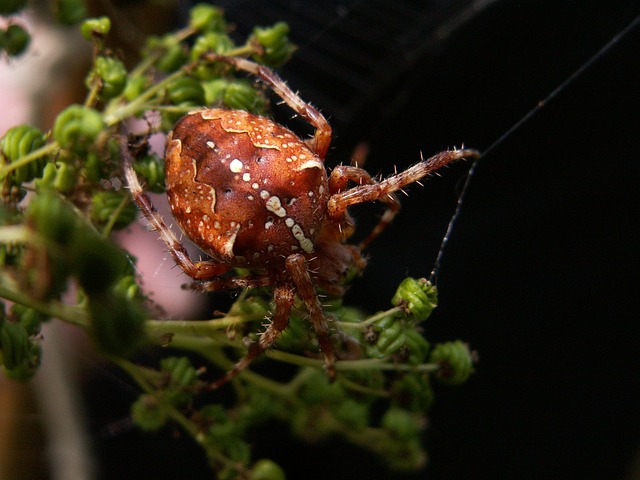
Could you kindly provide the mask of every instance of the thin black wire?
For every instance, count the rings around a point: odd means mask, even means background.
[[[431,283],[436,284],[445,250],[454,228],[461,214],[464,201],[474,175],[481,160],[504,142],[537,114],[543,108],[595,64],[617,44],[640,24],[640,15],[639,15],[617,34],[572,74],[561,83],[533,108],[494,142],[485,150],[479,158],[474,161],[469,171],[458,199],[455,211],[451,218],[444,236],[431,273],[429,279]]]

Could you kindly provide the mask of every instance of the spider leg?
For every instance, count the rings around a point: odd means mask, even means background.
[[[313,138],[309,146],[321,159],[325,158],[331,142],[332,130],[329,124],[325,118],[316,108],[305,102],[287,86],[286,82],[280,78],[277,74],[267,67],[259,65],[254,62],[241,58],[233,57],[226,57],[211,53],[207,55],[208,60],[221,61],[232,65],[236,68],[250,73],[256,76],[268,84],[275,93],[280,97],[297,113],[307,120],[316,130]]]
[[[289,323],[290,312],[294,302],[294,290],[292,286],[288,284],[282,284],[275,287],[274,291],[275,311],[270,324],[258,341],[254,342],[250,345],[247,353],[232,369],[219,379],[213,382],[210,386],[211,389],[217,389],[235,377],[249,366],[253,360],[273,345],[282,332],[285,330]]]
[[[304,302],[310,315],[311,322],[315,331],[320,347],[325,357],[325,366],[331,381],[335,379],[335,355],[328,328],[327,321],[318,298],[318,296],[310,276],[307,262],[303,255],[299,254],[293,254],[286,258],[286,266],[287,270],[290,274],[297,289],[297,293]]]
[[[237,289],[246,288],[254,288],[272,285],[273,281],[268,275],[254,275],[256,276],[238,277],[231,277],[213,278],[205,281],[190,283],[183,286],[186,289],[202,292],[206,292]]]
[[[342,165],[334,168],[329,178],[329,189],[332,194],[347,191],[348,183],[353,182],[362,185],[374,185],[378,183],[369,173],[362,169],[354,166],[346,166]],[[378,200],[382,201],[387,207],[383,215],[378,223],[365,239],[362,240],[358,246],[360,250],[365,249],[392,221],[400,209],[400,203],[395,193],[391,193],[383,194]],[[345,216],[347,207],[351,204],[343,203],[335,212],[335,218],[341,218]]]
[[[189,256],[187,251],[179,241],[171,229],[167,226],[162,217],[157,211],[142,187],[132,164],[132,156],[129,150],[126,134],[122,133],[120,148],[124,175],[134,201],[143,214],[166,245],[175,262],[191,279],[204,280],[213,278],[229,271],[230,267],[226,264],[214,261],[203,261],[194,263]]]
[[[465,158],[477,158],[480,154],[474,150],[463,149],[461,150],[443,151],[410,167],[406,170],[377,183],[372,181],[346,190],[344,183],[355,178],[349,178],[349,173],[357,178],[358,171],[347,171],[347,177],[344,181],[339,178],[340,172],[336,172],[335,179],[333,171],[330,180],[330,185],[339,193],[333,193],[328,202],[328,216],[333,219],[339,220],[345,216],[347,208],[352,205],[379,200],[387,203],[388,208],[378,225],[362,243],[365,247],[388,225],[399,209],[399,203],[393,193],[417,181],[450,163]],[[366,176],[362,176],[360,181],[366,181]],[[352,169],[355,167],[341,167],[345,169]]]

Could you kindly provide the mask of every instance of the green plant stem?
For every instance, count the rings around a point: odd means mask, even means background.
[[[105,226],[101,234],[105,239],[109,236],[120,214],[130,201],[131,197],[129,195],[125,195],[115,210],[112,212],[108,222]]]
[[[205,438],[197,424],[188,418],[179,410],[174,406],[164,401],[161,396],[156,395],[156,391],[152,384],[148,381],[145,368],[138,366],[127,360],[117,357],[111,357],[111,360],[128,374],[142,389],[147,394],[154,395],[162,409],[166,412],[169,417],[175,422],[197,442],[205,449],[210,459],[224,465],[230,466],[238,471],[246,472],[244,466],[233,461],[224,455],[209,442],[205,442]]]
[[[185,70],[178,70],[152,86],[133,101],[123,106],[118,105],[117,101],[112,101],[105,109],[103,119],[107,125],[112,126],[124,120],[129,117],[154,107],[150,101],[155,95],[161,92],[174,80],[185,74]]]
[[[118,103],[122,100],[120,97],[110,102],[105,109],[103,119],[107,125],[112,126],[135,114],[140,113],[146,110],[155,108],[155,105],[150,100],[168,86],[174,80],[186,74],[197,62],[192,63],[194,64],[184,66],[182,69],[172,73],[153,85],[133,101],[123,106]],[[249,55],[255,51],[250,45],[245,45],[224,53],[228,56],[238,56]],[[143,73],[146,69],[150,68],[153,62],[150,65],[144,64],[144,68],[135,71],[129,76],[132,78]]]
[[[101,86],[101,82],[99,77],[94,73],[91,79],[91,87],[85,99],[84,106],[90,108],[94,107],[97,101],[100,92]]]
[[[53,318],[57,318],[67,323],[87,328],[89,324],[89,319],[84,307],[69,305],[56,301],[43,302],[33,298],[19,288],[14,282],[10,280],[5,273],[0,276],[0,297],[33,309],[43,314]]]
[[[215,332],[237,326],[243,323],[259,320],[262,316],[258,318],[254,318],[250,316],[232,315],[228,315],[222,318],[207,320],[149,320],[146,322],[147,332],[154,337],[160,337],[169,334],[202,335],[210,337]]]
[[[57,141],[52,141],[52,142],[37,149],[22,157],[21,157],[10,163],[0,167],[0,178],[3,178],[11,172],[53,152],[61,148]]]
[[[393,307],[385,311],[380,312],[369,317],[365,320],[361,322],[348,322],[336,321],[335,325],[341,328],[349,329],[363,329],[381,319],[394,315],[403,311],[401,307]]]
[[[344,377],[340,377],[339,381],[343,385],[350,390],[367,395],[370,395],[382,398],[390,398],[390,393],[382,389],[376,389],[362,385],[349,379]]]
[[[130,72],[129,77],[132,78],[136,78],[145,74],[153,65],[157,61],[166,53],[166,50],[159,48],[150,53],[140,61],[140,63]],[[190,27],[186,27],[176,32],[171,35],[173,41],[172,44],[178,44],[197,32]]]

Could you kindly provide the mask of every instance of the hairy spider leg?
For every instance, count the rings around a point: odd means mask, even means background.
[[[271,319],[271,322],[258,341],[254,342],[249,346],[247,354],[235,364],[233,368],[222,377],[210,384],[209,388],[213,390],[219,388],[234,378],[243,371],[248,368],[253,360],[271,347],[288,325],[291,310],[294,303],[295,295],[294,289],[292,285],[288,283],[284,283],[275,286],[274,293],[275,311]]]
[[[184,289],[192,290],[200,292],[208,292],[228,290],[247,288],[256,288],[269,286],[274,283],[270,276],[266,275],[248,275],[250,276],[235,277],[237,276],[214,278],[207,280],[195,282],[183,285]]]
[[[325,357],[325,366],[330,379],[335,379],[335,357],[327,323],[314,286],[310,276],[305,258],[300,254],[293,254],[286,258],[286,267],[293,280],[294,286],[288,283],[280,284],[275,287],[274,292],[275,311],[272,317],[271,322],[258,341],[254,342],[249,346],[247,354],[235,364],[233,368],[222,377],[210,384],[210,389],[218,389],[249,367],[253,360],[259,356],[272,346],[289,324],[289,318],[296,292],[305,303],[321,349]]]
[[[377,182],[368,172],[361,168],[354,166],[349,166],[341,165],[334,168],[329,178],[329,188],[331,193],[335,194],[347,191],[349,182],[357,183],[359,185],[375,185]],[[387,207],[380,220],[366,238],[362,240],[358,246],[359,251],[365,249],[374,239],[380,235],[383,231],[392,221],[400,209],[401,205],[396,195],[391,192],[379,198]],[[343,216],[347,208],[341,212]]]
[[[412,183],[416,182],[448,164],[461,159],[479,157],[479,152],[468,149],[441,152],[427,159],[423,160],[404,171],[396,174],[379,182],[375,182],[363,169],[360,174],[355,167],[341,167],[351,169],[346,173],[351,176],[350,180],[367,183],[333,194],[328,201],[328,216],[339,222],[346,214],[347,208],[352,205],[380,200],[386,203],[388,208],[376,227],[360,245],[363,249],[388,226],[400,207],[399,201],[392,195],[397,191]],[[339,185],[343,182],[338,176],[340,172],[336,173],[335,179],[333,172],[330,178],[330,184]]]
[[[307,262],[304,256],[300,254],[293,254],[286,258],[286,267],[296,285],[298,294],[305,304],[309,313],[311,322],[315,331],[319,345],[325,357],[325,366],[328,376],[332,382],[335,378],[335,355],[329,332],[327,322],[314,285],[311,278]]]
[[[229,271],[231,267],[229,265],[211,260],[207,261],[193,262],[186,250],[176,237],[172,230],[167,226],[162,217],[157,211],[150,199],[143,189],[132,164],[133,160],[130,152],[126,134],[122,132],[120,146],[124,175],[134,201],[145,217],[166,245],[170,254],[181,269],[190,277],[197,280],[205,280],[214,278]]]
[[[236,69],[245,71],[254,75],[262,80],[297,113],[309,122],[315,129],[314,138],[308,142],[308,146],[320,159],[324,160],[328,151],[331,142],[332,132],[331,127],[323,115],[313,106],[305,102],[287,86],[286,82],[270,69],[266,67],[242,58],[220,56],[212,53],[207,55],[208,60],[224,62],[234,66]]]

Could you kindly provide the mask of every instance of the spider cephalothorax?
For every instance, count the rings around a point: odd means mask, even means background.
[[[262,286],[273,286],[275,308],[271,322],[259,341],[250,346],[248,354],[214,386],[219,386],[246,368],[252,359],[271,346],[288,324],[296,294],[306,306],[331,378],[335,375],[335,357],[326,320],[315,288],[336,295],[342,295],[345,274],[362,270],[366,264],[360,253],[392,220],[400,207],[395,192],[453,161],[478,155],[474,150],[444,151],[378,183],[363,169],[353,166],[338,166],[328,175],[323,162],[331,140],[331,127],[316,109],[299,98],[269,69],[244,59],[211,55],[211,59],[221,61],[258,76],[294,110],[315,128],[314,137],[304,141],[286,128],[269,119],[242,111],[216,108],[197,110],[181,118],[168,138],[166,157],[166,188],[173,215],[184,233],[211,258],[195,264],[144,193],[131,164],[131,157],[125,141],[122,148],[125,175],[135,202],[166,244],[174,259],[184,272],[196,281],[189,287],[203,291]],[[354,224],[346,209],[351,205],[378,200],[386,204],[387,210],[374,230],[357,246],[345,243],[354,231]],[[237,266],[252,272],[247,276],[236,276],[231,272]]]

